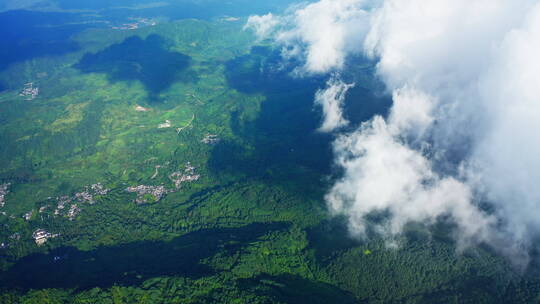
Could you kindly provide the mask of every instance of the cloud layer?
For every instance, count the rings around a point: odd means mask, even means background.
[[[298,8],[274,24],[274,40],[282,47],[285,58],[300,58],[303,63],[299,68],[303,74],[326,74],[346,69],[348,56],[365,54],[377,62],[377,73],[393,96],[393,105],[388,117],[377,116],[359,126],[356,131],[339,135],[334,145],[337,164],[343,168],[344,174],[326,195],[329,206],[334,213],[347,215],[352,234],[365,235],[368,216],[377,213],[386,213],[385,219],[375,225],[378,232],[390,237],[400,235],[408,222],[435,223],[441,216],[450,216],[457,225],[461,243],[480,242],[496,244],[504,240],[516,248],[521,247],[540,232],[540,187],[536,186],[540,178],[540,78],[540,2],[533,0],[393,0],[366,1],[359,0],[321,0]],[[341,109],[346,86],[332,75],[327,89],[316,94],[316,102],[322,106],[326,116],[320,130],[331,131],[345,124]],[[494,211],[488,212],[479,206],[480,202],[488,202]]]
[[[378,116],[365,123],[355,132],[343,135],[336,141],[334,148],[338,163],[345,171],[343,178],[337,182],[326,197],[332,212],[349,216],[351,232],[363,236],[366,232],[366,218],[371,214],[377,212],[388,212],[388,217],[374,226],[377,231],[387,236],[395,236],[400,234],[406,224],[413,221],[433,224],[439,216],[449,215],[453,217],[458,225],[460,241],[466,243],[476,240],[488,240],[490,229],[496,220],[482,212],[472,203],[472,192],[468,185],[451,176],[442,176],[434,171],[432,162],[426,157],[425,150],[430,148],[420,145],[416,149],[403,138],[420,138],[433,123],[431,97],[420,92],[410,89],[399,89],[393,95],[394,105],[388,119]]]
[[[311,4],[291,6],[290,13],[284,16],[275,16],[270,14],[263,16],[250,16],[246,27],[254,30],[259,39],[274,38],[276,42],[282,46],[282,54],[284,58],[292,58],[299,59],[304,64],[296,71],[303,74],[325,73],[330,71],[343,69],[347,54],[362,51],[362,43],[369,24],[368,13],[360,4],[366,1],[354,0],[323,0]]]

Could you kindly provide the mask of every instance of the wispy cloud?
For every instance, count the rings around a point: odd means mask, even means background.
[[[280,18],[276,16],[275,17],[272,13],[268,13],[268,14],[260,16],[256,15],[250,16],[247,21],[244,27],[244,30],[252,29],[260,42],[261,41],[270,38],[280,24]]]
[[[323,111],[323,121],[319,129],[321,132],[332,132],[349,124],[349,121],[343,117],[343,113],[342,106],[347,94],[348,90],[354,86],[354,84],[347,84],[340,79],[338,75],[334,75],[327,83],[327,87],[323,90],[319,90],[315,95],[315,104],[320,106]]]

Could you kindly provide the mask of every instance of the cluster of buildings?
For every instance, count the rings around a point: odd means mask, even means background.
[[[19,95],[19,96],[23,96],[26,97],[26,100],[32,100],[36,98],[39,94],[39,89],[38,87],[34,87],[34,83],[32,82],[30,82],[25,84],[23,89]]]
[[[119,30],[134,30],[139,28],[143,26],[154,26],[158,23],[157,22],[146,18],[142,18],[134,20],[134,22],[123,24],[119,26],[113,26],[112,29]]]
[[[44,244],[48,241],[48,239],[57,237],[60,235],[58,234],[53,234],[49,232],[48,232],[44,229],[37,229],[33,234],[32,236],[35,242],[38,246],[40,246]]]
[[[73,204],[68,211],[67,216],[70,221],[74,220],[76,217],[81,211],[77,204]]]
[[[148,203],[149,201],[146,196],[151,195],[154,199],[156,202],[161,200],[161,199],[167,192],[167,191],[164,186],[160,185],[161,186],[156,186],[138,185],[140,186],[129,187],[125,190],[128,192],[137,194],[137,198],[136,198],[135,202],[139,204]]]
[[[72,197],[65,196],[58,198],[58,203],[57,207],[55,211],[55,215],[60,214],[62,210],[66,207],[66,205],[74,202],[94,204],[95,202],[95,196],[100,195],[105,195],[111,190],[106,188],[100,183],[96,183],[85,187],[84,191],[76,193]],[[76,203],[71,205],[68,211],[67,216],[72,221],[78,214],[81,210]]]
[[[94,204],[95,200],[94,199],[96,195],[106,195],[110,190],[111,189],[106,189],[101,183],[97,183],[90,186],[86,186],[84,191],[77,193],[74,195],[74,199],[80,202]]]
[[[207,144],[215,144],[219,142],[220,141],[220,137],[219,139],[218,135],[211,134],[207,134],[201,141],[202,143]]]
[[[147,203],[151,201],[159,202],[167,193],[177,191],[183,183],[197,181],[201,176],[195,172],[196,168],[189,162],[187,162],[184,169],[173,173],[169,175],[169,179],[174,183],[176,189],[167,190],[164,185],[153,186],[143,185],[128,187],[126,191],[132,193],[136,193],[137,195],[135,202],[139,204]],[[81,211],[80,204],[85,203],[94,204],[97,195],[103,196],[107,194],[111,191],[99,183],[84,187],[84,191],[76,193],[71,196],[62,196],[56,198],[56,205],[54,209],[54,215],[60,215],[65,216],[70,220],[74,220]],[[33,232],[32,237],[35,242],[39,246],[45,244],[48,240],[59,236],[59,234],[54,234],[49,232],[44,229],[38,229]],[[4,206],[5,202],[5,197],[9,192],[10,183],[0,184],[0,207]],[[23,215],[24,220],[30,221],[37,210],[32,210]],[[51,205],[47,205],[39,208],[39,213],[43,213],[46,209],[51,207]],[[7,248],[9,243],[0,243],[0,249]],[[209,140],[212,142],[218,138],[210,134]],[[50,196],[49,199],[54,199]],[[155,166],[157,168],[162,166]]]
[[[101,183],[97,183],[90,186],[86,186],[84,191],[75,194],[71,196],[64,196],[56,198],[57,205],[54,211],[54,215],[65,215],[70,220],[74,220],[79,213],[81,212],[80,203],[88,203],[92,204],[95,203],[95,195],[105,195],[111,190],[106,188]],[[37,245],[40,246],[46,243],[50,239],[59,236],[59,234],[54,234],[49,232],[44,229],[38,229],[33,232],[32,237]],[[1,205],[3,207],[5,196],[8,192],[9,184],[0,184],[0,199]],[[27,221],[31,221],[36,211],[37,210],[31,210],[23,215],[23,218]],[[46,205],[39,208],[39,213],[43,213],[51,205]],[[10,244],[3,242],[5,243],[0,243],[0,249],[7,248]],[[20,235],[16,234],[9,238],[20,240]],[[53,199],[51,196],[47,199]]]
[[[100,183],[95,183],[97,184],[93,184],[90,186],[90,190],[93,191],[94,195],[105,195],[109,193],[110,191],[111,190],[106,188]]]
[[[6,197],[9,192],[9,188],[11,184],[10,183],[6,183],[4,184],[0,184],[0,207],[2,207],[4,206],[6,201]]]
[[[54,210],[54,215],[58,216],[62,215],[67,217],[70,220],[74,220],[81,211],[81,208],[79,207],[80,203],[84,203],[95,204],[95,195],[106,195],[110,190],[104,187],[101,183],[97,183],[90,186],[85,187],[84,191],[76,193],[71,196],[63,196],[55,198],[56,202],[56,206]],[[23,217],[26,221],[30,221],[33,217],[35,213],[35,210],[31,210],[23,215]],[[46,205],[39,208],[39,213],[43,213],[51,205]],[[47,199],[51,200],[54,198],[50,197]]]
[[[77,203],[84,203],[95,204],[95,196],[100,195],[105,195],[111,190],[106,188],[100,183],[97,183],[90,186],[85,187],[84,191],[76,193],[72,196],[64,196],[57,198],[57,205],[54,212],[55,215],[59,215],[62,214],[64,209],[69,205],[69,209],[66,215],[70,220],[74,220],[81,210]],[[42,207],[40,210],[41,213],[46,207]]]
[[[57,207],[55,210],[54,214],[56,215],[60,215],[61,211],[66,207],[66,205],[72,202],[72,198],[68,196],[63,196],[58,198],[57,199]]]
[[[110,190],[104,187],[101,183],[97,183],[90,186],[85,187],[84,191],[76,193],[71,196],[63,196],[55,198],[56,202],[56,206],[54,210],[54,215],[58,216],[62,215],[66,216],[70,220],[74,220],[81,211],[79,204],[84,203],[95,204],[95,195],[106,195]],[[31,220],[34,214],[34,210],[32,210],[23,215],[23,218],[28,221]],[[39,213],[42,213],[51,206],[47,205],[39,208]],[[51,200],[54,198],[50,197],[47,199]],[[67,212],[63,211],[67,209]]]
[[[196,168],[192,166],[190,162],[188,162],[185,167],[184,171],[180,171],[172,173],[169,177],[174,183],[177,190],[178,189],[180,188],[182,183],[187,182],[197,181],[200,177],[200,175],[199,174],[195,174],[195,170]]]
[[[175,184],[175,189],[168,190],[162,185],[157,186],[141,185],[129,187],[125,191],[138,194],[137,195],[135,202],[139,204],[147,203],[151,201],[159,202],[166,194],[170,193],[175,192],[181,187],[182,183],[195,181],[199,180],[201,176],[195,173],[195,168],[189,161],[186,165],[184,170],[175,172],[169,175],[169,179]],[[148,195],[152,196],[153,200],[149,199]],[[160,166],[156,166],[156,170],[162,167]],[[153,178],[158,174],[156,173],[151,177]]]

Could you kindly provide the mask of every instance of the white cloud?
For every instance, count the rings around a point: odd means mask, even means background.
[[[388,120],[378,116],[367,122],[357,131],[340,137],[336,142],[334,148],[337,158],[337,162],[345,171],[343,178],[336,183],[326,198],[333,213],[348,215],[352,234],[364,235],[366,230],[366,217],[374,212],[389,211],[387,219],[378,225],[377,230],[391,236],[399,235],[406,224],[413,221],[432,224],[441,216],[450,215],[456,220],[460,233],[460,242],[481,241],[489,240],[490,230],[495,220],[482,212],[472,204],[472,191],[467,184],[453,177],[442,177],[433,170],[431,162],[422,152],[410,147],[404,137],[421,134],[432,124],[430,103],[430,96],[403,88],[394,94],[394,107]]]
[[[540,233],[540,188],[536,184],[540,177],[540,76],[540,3],[536,0],[321,0],[300,8],[286,17],[286,24],[276,33],[276,43],[285,48],[284,56],[302,58],[301,72],[322,74],[346,69],[347,56],[363,51],[377,63],[377,74],[392,93],[394,103],[387,118],[378,116],[360,126],[357,131],[341,135],[335,142],[336,163],[346,172],[326,196],[332,212],[348,216],[351,230],[360,235],[366,230],[366,216],[377,211],[388,211],[387,221],[379,224],[379,230],[389,236],[400,235],[405,224],[412,221],[434,223],[441,215],[450,215],[457,224],[461,241],[487,242],[497,246],[504,239],[507,247],[518,248]],[[316,103],[323,105],[327,117],[320,128],[331,130],[340,124],[342,100],[328,92],[328,100],[335,100],[325,106],[324,91],[317,93]],[[496,208],[489,215],[477,206],[477,201],[487,201]]]
[[[280,28],[275,35],[276,42],[282,46],[283,57],[301,59],[305,63],[297,72],[302,73],[324,73],[341,69],[344,65],[348,54],[362,51],[363,36],[368,28],[367,12],[362,8],[366,0],[322,0],[318,2],[298,6],[288,15],[281,17],[279,26],[276,22],[276,17],[270,14],[265,16],[251,16],[246,27],[254,29],[258,36],[266,38],[276,27]]]
[[[348,90],[354,86],[354,84],[347,84],[340,80],[338,76],[333,76],[327,83],[327,88],[318,91],[315,96],[315,104],[321,106],[323,110],[323,121],[319,130],[323,132],[331,132],[336,130],[349,124],[349,122],[343,116],[342,105]]]
[[[540,35],[540,4],[537,4],[524,19],[523,25],[509,31],[502,42],[494,51],[493,63],[486,71],[479,83],[480,89],[479,100],[484,111],[480,116],[482,120],[482,129],[475,134],[472,160],[481,176],[481,180],[488,191],[489,198],[496,204],[499,217],[505,220],[508,225],[507,230],[516,239],[526,241],[540,232],[540,188],[538,184],[540,177],[540,105]]]
[[[499,240],[501,232],[509,234],[516,244],[526,242],[531,231],[538,232],[540,225],[533,223],[535,215],[540,215],[540,190],[530,181],[540,177],[540,161],[537,156],[540,152],[540,137],[533,132],[540,124],[539,76],[533,71],[538,71],[538,61],[535,54],[539,52],[538,36],[540,17],[537,1],[437,0],[428,2],[417,0],[389,0],[373,13],[371,29],[366,39],[365,47],[369,55],[379,60],[378,72],[389,88],[398,92],[404,85],[433,98],[427,102],[422,96],[409,98],[413,110],[397,112],[402,107],[401,100],[395,96],[389,126],[402,119],[408,120],[413,117],[424,122],[431,121],[420,108],[431,107],[433,123],[414,136],[415,142],[428,141],[432,150],[427,160],[434,166],[454,167],[455,175],[460,167],[477,177],[476,181],[462,180],[463,185],[486,198],[496,207],[496,215],[506,226],[503,230],[491,231],[490,242]],[[472,231],[467,221],[474,209],[475,197],[470,197],[466,206],[460,207],[461,212],[452,214],[458,225]],[[424,146],[407,143],[418,152]],[[484,231],[479,239],[486,241]],[[406,135],[407,130],[401,130],[400,136]],[[522,147],[521,152],[516,151],[516,147]],[[412,199],[403,204],[411,204]]]
[[[405,88],[395,90],[393,94],[393,106],[390,113],[389,119],[392,132],[395,136],[401,133],[411,133],[417,137],[425,133],[426,129],[433,123],[433,110],[435,102],[432,97],[418,91],[404,87]]]
[[[261,41],[271,37],[274,32],[279,25],[280,21],[279,17],[274,16],[271,12],[266,15],[259,16],[255,15],[249,17],[247,22],[245,26],[244,25],[244,30],[250,29],[253,30],[259,41]]]
[[[304,68],[306,72],[322,73],[342,68],[345,62],[347,52],[355,50],[360,50],[362,45],[362,33],[367,29],[365,20],[366,12],[360,7],[364,1],[360,0],[344,0],[340,1],[328,0],[322,0],[322,1],[311,4],[302,9],[296,11],[294,18],[295,27],[291,30],[280,33],[277,40],[286,45],[299,41],[304,46],[305,64]]]

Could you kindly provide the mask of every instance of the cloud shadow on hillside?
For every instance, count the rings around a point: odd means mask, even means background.
[[[249,121],[243,120],[241,111],[233,113],[230,122],[233,132],[242,139],[238,141],[223,141],[214,147],[209,163],[210,167],[216,174],[240,172],[251,178],[261,178],[273,184],[280,183],[290,186],[294,185],[299,192],[309,195],[324,193],[325,177],[333,173],[332,143],[335,135],[322,133],[317,131],[322,119],[320,109],[314,106],[313,100],[316,90],[325,88],[327,76],[311,77],[292,77],[291,72],[298,63],[284,65],[279,51],[264,47],[254,47],[249,54],[235,58],[226,63],[226,76],[229,86],[244,94],[259,94],[265,96],[256,120]],[[367,119],[376,113],[383,113],[387,104],[367,89],[357,86],[348,93],[356,106],[346,105],[347,115],[351,117],[352,126],[357,126],[360,120]]]
[[[86,54],[74,67],[85,73],[106,73],[110,82],[128,81],[138,81],[143,84],[151,99],[155,101],[160,93],[167,89],[175,82],[197,82],[197,75],[189,69],[191,62],[191,57],[178,52],[172,52],[167,49],[167,43],[163,38],[158,35],[153,34],[143,39],[137,36],[132,36],[128,38],[121,43],[112,45],[104,50],[94,54],[90,53]]]

